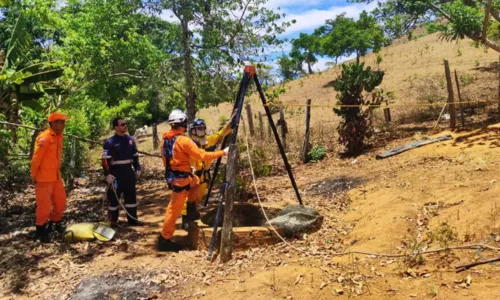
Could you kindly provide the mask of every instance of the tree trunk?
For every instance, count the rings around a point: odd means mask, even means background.
[[[183,57],[184,55],[184,63],[186,86],[186,93],[185,97],[187,110],[188,122],[190,122],[195,119],[196,109],[195,103],[196,97],[194,84],[192,60],[191,47],[191,41],[189,32],[188,21],[186,20],[181,20],[182,34],[184,50]]]
[[[314,74],[314,73],[311,66],[310,62],[307,62],[308,70],[309,74]]]

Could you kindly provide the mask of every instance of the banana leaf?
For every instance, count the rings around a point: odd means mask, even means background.
[[[36,100],[40,98],[45,94],[41,93],[37,95],[33,94],[21,94],[18,99],[21,103],[22,105],[33,109],[34,110],[39,111],[43,110],[43,108],[41,104]]]
[[[50,70],[30,75],[24,78],[24,83],[34,83],[54,80],[62,76],[64,71],[63,69],[52,69],[54,70]]]
[[[19,61],[21,61],[25,56],[32,44],[32,38],[29,34],[27,30],[26,25],[23,14],[20,14],[12,34],[8,47],[7,53],[6,55],[4,68],[8,68],[9,66],[14,65]]]

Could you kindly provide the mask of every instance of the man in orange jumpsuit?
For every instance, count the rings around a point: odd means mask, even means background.
[[[50,231],[53,229],[60,232],[64,229],[61,222],[66,205],[66,195],[63,180],[60,172],[63,148],[63,131],[65,127],[65,122],[69,117],[59,112],[55,112],[48,116],[48,120],[50,127],[39,135],[36,140],[35,150],[32,158],[31,171],[31,177],[32,181],[35,185],[36,203],[36,237],[42,242],[50,242]]]
[[[171,130],[163,134],[163,141],[161,151],[165,168],[165,177],[169,187],[172,191],[169,204],[166,212],[162,231],[158,239],[157,247],[159,251],[168,251],[177,252],[182,250],[182,246],[171,241],[171,239],[175,231],[175,223],[180,214],[187,198],[188,203],[196,201],[198,192],[199,180],[197,176],[192,174],[190,159],[195,159],[201,161],[210,161],[218,158],[227,155],[228,149],[212,152],[206,152],[198,147],[193,140],[185,136],[187,125],[187,117],[185,113],[179,110],[174,110],[169,116],[168,122],[172,126]]]

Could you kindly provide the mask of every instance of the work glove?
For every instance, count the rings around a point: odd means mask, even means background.
[[[136,177],[137,180],[139,178],[141,174],[141,170],[137,170],[135,173]]]
[[[35,185],[36,185],[37,181],[36,183],[36,177],[31,177],[32,184]]]
[[[224,156],[227,156],[229,151],[229,147],[225,147],[227,148],[223,149],[224,153]]]
[[[110,174],[108,175],[107,175],[105,179],[108,184],[111,185],[112,185],[114,181],[117,178]]]

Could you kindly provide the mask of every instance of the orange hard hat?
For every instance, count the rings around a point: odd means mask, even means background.
[[[49,114],[48,118],[48,122],[52,122],[58,120],[67,120],[71,118],[67,116],[60,112],[55,112],[50,114]]]

